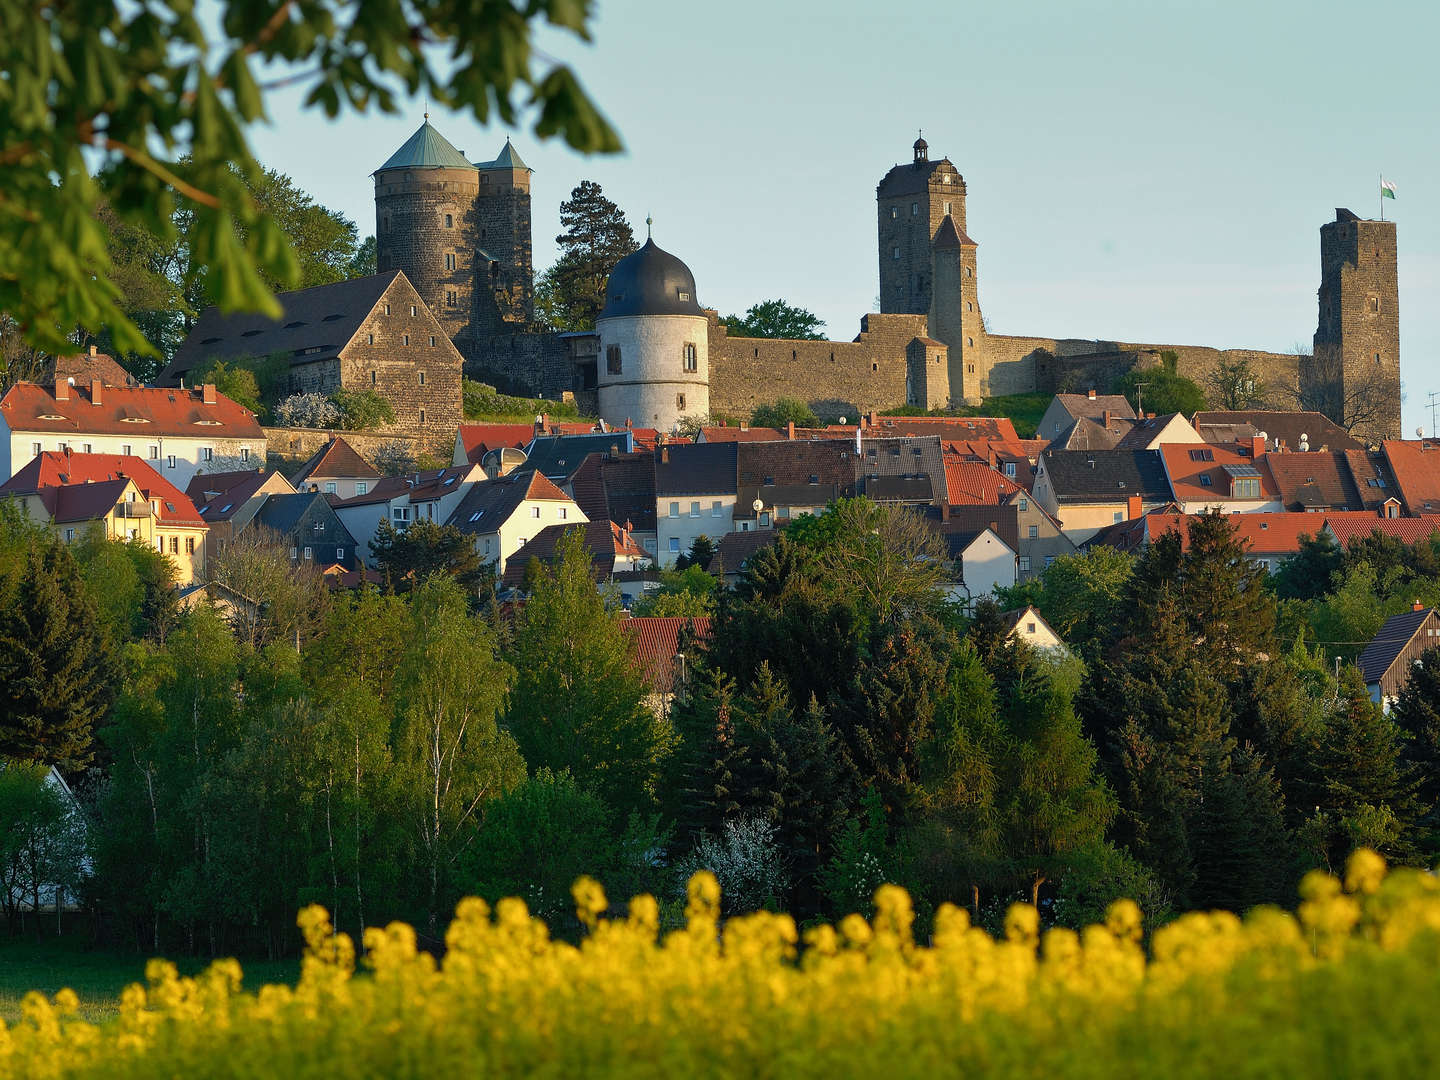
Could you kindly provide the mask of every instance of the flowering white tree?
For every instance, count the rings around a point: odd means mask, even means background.
[[[282,400],[274,407],[273,414],[279,426],[314,428],[336,428],[342,419],[340,411],[331,398],[325,395],[314,392],[294,394]]]
[[[788,874],[776,838],[776,826],[757,815],[749,814],[726,821],[719,837],[703,833],[692,851],[676,863],[683,896],[685,884],[694,873],[708,869],[720,884],[723,909],[730,914],[754,911],[781,900],[789,886]]]

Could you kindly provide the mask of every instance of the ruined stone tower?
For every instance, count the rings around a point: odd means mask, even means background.
[[[963,177],[949,160],[929,161],[927,144],[922,136],[914,142],[912,163],[892,167],[877,187],[880,305],[881,313],[927,315],[930,336],[948,346],[949,399],[979,402],[985,373],[982,361],[984,333],[977,288],[977,245],[966,233],[966,188]]]
[[[377,270],[402,269],[465,357],[470,357],[483,340],[527,324],[533,312],[533,272],[531,237],[530,172],[508,141],[496,160],[472,163],[431,125],[427,120],[375,173]]]
[[[1337,209],[1335,221],[1321,226],[1322,281],[1318,292],[1319,309],[1313,359],[1301,369],[1301,393],[1308,406],[1323,412],[1338,422],[1357,419],[1355,434],[1373,439],[1401,437],[1397,249],[1396,223],[1362,219],[1347,209]]]

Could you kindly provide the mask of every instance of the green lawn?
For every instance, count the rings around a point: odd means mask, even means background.
[[[1022,438],[1034,437],[1039,422],[1054,396],[1048,393],[1027,393],[999,396],[986,399],[980,406],[966,406],[954,411],[957,416],[1009,417]]]
[[[86,946],[83,934],[37,942],[29,939],[12,939],[0,933],[0,1019],[12,1024],[21,1017],[21,1001],[27,992],[35,989],[49,996],[66,987],[75,991],[81,1001],[81,1015],[91,1022],[103,1022],[117,1015],[120,991],[130,983],[143,982],[147,957],[137,953],[100,950]],[[299,959],[282,961],[242,960],[246,989],[253,991],[266,982],[294,983],[299,973]],[[207,960],[191,958],[174,959],[182,974],[197,974],[209,965]]]

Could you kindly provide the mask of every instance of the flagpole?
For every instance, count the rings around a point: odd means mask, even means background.
[[[1379,174],[1380,180],[1380,191],[1379,195],[1380,211],[1380,220],[1384,222],[1384,202],[1383,171]]]

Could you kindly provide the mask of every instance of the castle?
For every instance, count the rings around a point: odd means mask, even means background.
[[[651,242],[621,263],[595,334],[544,334],[533,327],[530,171],[508,141],[494,161],[472,163],[425,119],[421,128],[374,173],[378,270],[402,270],[451,336],[470,374],[512,391],[552,397],[568,392],[612,422],[668,428],[683,417],[744,414],[781,396],[794,396],[830,412],[836,405],[866,411],[906,404],[932,409],[1002,394],[1101,386],[1132,368],[1154,366],[1171,352],[1178,373],[1202,383],[1221,366],[1244,363],[1273,407],[1314,407],[1343,422],[1366,397],[1370,414],[1356,431],[1373,438],[1399,436],[1400,398],[1395,223],[1362,219],[1345,209],[1321,228],[1322,270],[1314,357],[1194,346],[991,334],[983,322],[978,287],[978,246],[966,231],[966,181],[948,158],[932,161],[924,138],[915,140],[912,161],[891,167],[876,188],[880,311],[861,316],[859,334],[850,342],[733,338],[715,312],[700,307],[689,268]]]

